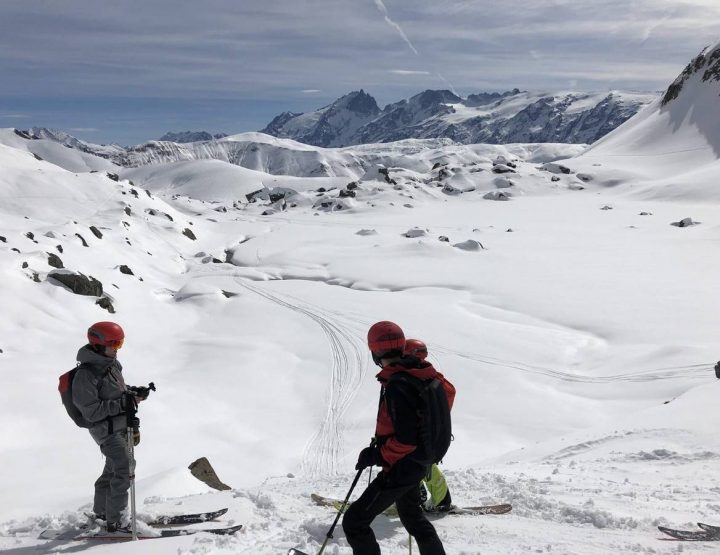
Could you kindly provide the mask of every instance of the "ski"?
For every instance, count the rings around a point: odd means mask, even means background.
[[[698,522],[700,523],[697,523],[698,527],[706,531],[715,533],[720,534],[720,526],[716,526],[703,523]]]
[[[675,539],[687,541],[720,541],[720,528],[707,525],[698,525],[703,529],[692,531],[674,529],[662,526],[658,526],[658,529],[662,532]]]
[[[494,505],[488,505],[469,507],[462,507],[452,506],[450,510],[444,511],[426,511],[426,514],[439,516],[448,515],[497,515],[509,513],[512,509],[512,505],[508,504],[498,504]],[[340,511],[343,501],[318,495],[313,493],[310,498],[316,505],[330,507]],[[386,516],[397,516],[397,510],[394,504],[383,512]],[[346,511],[350,504],[345,507]]]
[[[174,515],[164,515],[156,516],[150,521],[141,521],[150,526],[156,527],[197,524],[215,520],[228,512],[228,507],[214,511],[210,511],[202,513],[194,513]],[[99,520],[91,513],[84,513],[90,521],[101,523],[103,522]]]
[[[224,508],[219,510],[193,514],[165,515],[154,517],[152,521],[147,522],[148,525],[155,527],[194,524],[202,523],[214,520],[227,513],[229,508]]]
[[[138,534],[138,539],[144,540],[192,535],[199,533],[209,533],[219,535],[230,535],[239,531],[243,525],[236,525],[231,527],[219,528],[187,529],[173,529],[167,530],[165,529],[157,531],[159,535],[154,536]],[[110,541],[132,541],[132,536],[129,534],[110,534],[102,533],[74,536],[71,541],[89,540]]]

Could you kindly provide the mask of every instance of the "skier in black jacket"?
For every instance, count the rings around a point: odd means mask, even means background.
[[[418,462],[423,456],[418,435],[418,399],[417,392],[398,379],[392,379],[393,375],[400,373],[409,374],[421,380],[437,379],[438,374],[431,364],[414,357],[403,357],[405,338],[400,327],[391,322],[384,321],[373,325],[368,332],[368,342],[374,361],[382,368],[377,377],[381,384],[381,396],[376,425],[376,443],[360,452],[356,467],[356,471],[371,466],[382,466],[383,470],[345,513],[342,526],[355,555],[379,555],[381,552],[370,525],[376,516],[395,503],[403,526],[416,540],[421,555],[445,555],[445,550],[433,526],[427,519],[422,508],[418,485],[428,471],[430,465]]]

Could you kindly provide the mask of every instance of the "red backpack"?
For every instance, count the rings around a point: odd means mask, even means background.
[[[78,408],[73,404],[72,383],[77,371],[83,365],[79,363],[76,367],[60,376],[59,381],[58,390],[60,394],[62,403],[70,417],[78,427],[85,428],[90,428],[95,424],[86,420]],[[109,374],[110,369],[103,374],[103,379]],[[98,390],[102,385],[102,380],[99,381]]]

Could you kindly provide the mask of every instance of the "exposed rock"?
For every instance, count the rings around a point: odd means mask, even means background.
[[[29,264],[27,263],[29,262],[23,261],[21,267],[24,269],[28,268]]]
[[[150,208],[149,209],[145,209],[145,213],[149,214],[153,216],[163,216],[169,220],[170,221],[174,221],[174,219],[168,214],[159,210],[158,210]]]
[[[231,298],[237,296],[239,296],[239,293],[227,291],[225,290],[221,290],[223,295],[227,298]]]
[[[482,196],[484,199],[498,201],[509,201],[513,193],[502,191],[491,191]]]
[[[500,176],[502,177],[497,177],[493,179],[493,183],[496,187],[500,189],[505,188],[509,188],[514,186],[514,182],[504,176]]]
[[[589,174],[583,173],[579,173],[575,176],[579,179],[584,182],[589,182],[593,180],[593,176]]]
[[[644,211],[638,214],[641,216],[646,216],[653,215],[651,214],[653,213]]]
[[[377,235],[377,231],[374,229],[361,229],[355,233],[356,235],[365,236]]]
[[[134,275],[133,271],[126,265],[120,265],[119,267],[119,271],[124,274],[129,275]]]
[[[89,247],[89,246],[85,240],[79,233],[75,233],[75,234],[81,241],[83,246],[85,247]]]
[[[677,222],[672,222],[671,225],[682,228],[687,227],[688,227],[700,224],[702,222],[693,221],[691,217],[687,217]]]
[[[484,246],[480,242],[470,239],[459,243],[457,243],[452,246],[461,250],[469,251],[473,251],[484,250]]]
[[[63,249],[62,245],[58,244],[57,246],[56,244],[56,249],[61,253],[63,253]]]
[[[492,172],[497,174],[508,173],[516,173],[516,170],[515,170],[508,166],[504,164],[498,164],[493,166],[492,171]]]
[[[125,206],[124,211],[127,216],[131,216],[131,209],[130,207],[126,207]]]
[[[96,303],[97,305],[106,310],[110,313],[113,314],[116,312],[114,307],[111,301],[108,297],[104,296],[97,300]]]
[[[223,491],[233,489],[221,481],[214,470],[209,461],[206,457],[202,457],[191,463],[188,467],[192,475],[210,487],[217,490]]]
[[[48,259],[47,261],[49,266],[59,269],[65,268],[62,261],[58,256],[52,253],[47,253],[48,255]]]
[[[446,236],[439,236],[439,238],[438,238],[440,242],[449,242],[449,238]]]
[[[407,238],[414,238],[427,236],[427,231],[423,229],[417,228],[412,228],[404,233],[403,235]]]
[[[560,181],[560,177],[559,177],[555,175],[551,176],[551,181],[554,182]]]
[[[613,208],[613,207],[609,205],[605,205],[600,209],[603,210],[612,210]]]
[[[103,293],[103,287],[101,282],[91,276],[87,276],[78,272],[72,272],[67,269],[62,271],[51,271],[48,275],[48,277],[64,285],[74,293],[79,295],[94,296],[100,297]]]
[[[98,228],[94,226],[90,226],[89,228],[92,233],[99,239],[102,239],[103,235]]]
[[[181,233],[192,240],[196,240],[196,237],[194,233],[189,228],[185,228]]]
[[[357,193],[353,190],[348,190],[344,189],[339,191],[339,197],[342,198],[348,198],[346,197],[355,198]]]
[[[39,161],[43,161],[43,158],[38,155],[34,153],[33,154],[34,158]]]
[[[119,180],[119,175],[114,173],[106,172],[106,176],[113,181],[118,182]]]
[[[33,241],[37,243],[34,238],[34,234],[32,232],[28,232],[24,235],[28,238]]]
[[[541,168],[551,173],[558,174],[568,174],[572,173],[570,168],[554,162],[549,162],[542,165]]]
[[[2,236],[0,236],[0,242],[6,243],[7,241],[6,237]]]

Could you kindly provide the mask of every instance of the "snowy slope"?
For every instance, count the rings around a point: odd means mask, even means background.
[[[34,135],[37,139],[32,139],[24,135],[24,131],[17,134],[13,128],[0,129],[0,144],[24,150],[67,170],[74,172],[105,171],[115,172],[119,167],[112,162],[91,152],[87,152],[77,147],[75,143],[66,145],[56,138],[44,138],[44,135]]]
[[[455,440],[443,464],[456,504],[512,502],[513,513],[496,517],[447,517],[434,520],[448,553],[515,555],[532,552],[571,554],[712,552],[714,545],[660,542],[656,525],[692,526],[698,520],[717,524],[719,384],[712,369],[720,351],[720,297],[718,293],[720,217],[713,181],[698,182],[688,195],[662,187],[652,193],[658,163],[682,185],[686,169],[644,147],[648,141],[674,149],[678,137],[702,147],[714,144],[690,115],[675,128],[666,126],[676,100],[691,113],[710,104],[716,83],[690,73],[676,99],[625,124],[628,131],[656,122],[630,141],[622,129],[583,154],[583,146],[554,144],[460,145],[448,140],[417,140],[326,150],[254,133],[215,141],[247,149],[240,164],[199,155],[205,146],[167,146],[168,159],[144,152],[159,165],[123,170],[117,182],[102,173],[71,173],[18,147],[0,145],[0,305],[0,368],[4,381],[0,550],[21,555],[34,552],[278,554],[294,546],[314,554],[335,515],[310,501],[311,492],[340,497],[348,490],[356,455],[372,434],[379,389],[364,341],[369,325],[390,318],[429,345],[430,359],[459,389],[453,416]],[[222,523],[243,523],[243,531],[230,538],[200,535],[130,544],[97,545],[36,539],[43,529],[70,527],[82,518],[103,462],[94,443],[65,416],[56,392],[56,377],[71,367],[89,323],[107,318],[121,323],[128,337],[120,354],[127,382],[138,386],[154,380],[158,390],[140,408],[143,438],[137,450],[138,511],[143,516],[230,507]],[[97,278],[116,313],[97,305],[98,296],[79,296],[48,277],[57,261],[48,254],[59,256],[66,270]],[[407,535],[396,518],[379,517],[374,526],[384,554],[408,553]],[[187,464],[206,455],[232,490],[215,493],[189,475]],[[327,552],[340,555],[351,553],[340,528]],[[694,161],[711,175],[716,161],[703,150]],[[669,224],[689,215],[702,224],[683,229]],[[238,203],[244,193],[260,185],[266,193]],[[610,165],[634,156],[632,165]],[[329,168],[310,176],[318,163]]]
[[[720,175],[720,44],[708,49],[693,60],[669,88],[664,97],[651,104],[635,117],[595,144],[583,156],[569,164],[574,168],[595,174],[614,185],[625,184],[639,194],[649,198],[686,198],[720,201],[720,187],[715,186]]]

